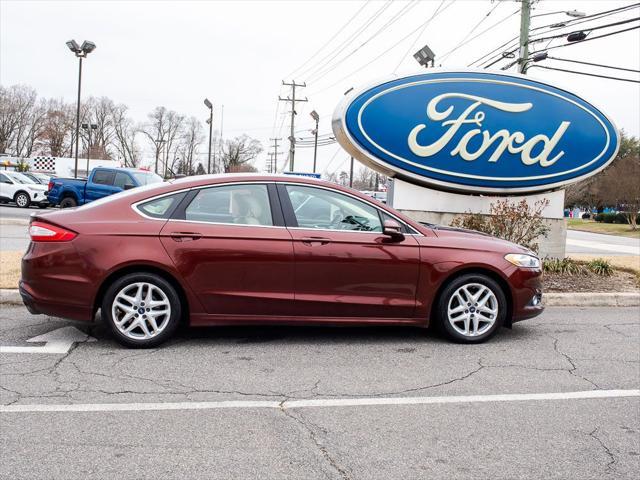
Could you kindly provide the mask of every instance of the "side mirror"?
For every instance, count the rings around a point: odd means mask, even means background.
[[[136,185],[130,184],[125,184],[124,186],[124,190],[128,190],[136,187],[134,186]]]
[[[394,220],[388,219],[384,221],[383,228],[383,234],[389,237],[394,240],[400,240],[404,239],[404,235],[402,232],[402,228],[400,224]]]

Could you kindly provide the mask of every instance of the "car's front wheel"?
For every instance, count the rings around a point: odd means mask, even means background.
[[[480,343],[485,341],[495,334],[505,321],[507,310],[507,303],[505,294],[499,284],[491,278],[482,274],[466,274],[454,279],[445,287],[438,299],[435,313],[440,326],[447,336],[453,340],[462,343]]]
[[[31,204],[31,200],[28,194],[24,192],[20,192],[15,196],[14,200],[18,207],[24,208],[28,208]]]
[[[124,276],[114,282],[108,289],[103,299],[101,307],[102,317],[109,327],[117,341],[126,346],[136,348],[147,348],[154,347],[162,343],[172,336],[178,326],[181,316],[181,303],[178,294],[173,286],[166,280],[160,276],[152,273],[133,273]]]

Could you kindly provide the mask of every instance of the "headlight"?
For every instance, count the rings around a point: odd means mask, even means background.
[[[516,266],[520,267],[529,268],[540,268],[541,264],[539,258],[532,255],[522,254],[507,254],[504,258],[509,262]]]

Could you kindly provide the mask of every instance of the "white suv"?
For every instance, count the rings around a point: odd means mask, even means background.
[[[15,202],[19,207],[28,208],[31,204],[35,204],[41,208],[45,208],[49,205],[46,195],[47,186],[35,183],[34,181],[18,172],[6,171],[0,173],[0,201],[4,202],[9,201]]]

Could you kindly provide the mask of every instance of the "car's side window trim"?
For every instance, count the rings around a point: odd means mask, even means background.
[[[288,228],[298,228],[298,224],[292,204],[289,195],[287,191],[286,186],[291,184],[285,183],[277,183],[277,189],[280,202],[284,216],[285,226]]]
[[[371,203],[354,195],[322,186],[313,184],[289,182],[278,182],[277,185],[287,227],[291,229],[300,229],[309,230],[309,228],[298,226],[297,219],[286,188],[287,185],[308,187],[326,190],[350,197],[374,208],[378,213],[382,225],[383,213],[389,216],[401,224],[407,235],[414,235],[421,236],[423,235],[391,213],[386,211]],[[381,232],[362,231],[354,230],[317,229],[312,230],[339,232],[377,234]]]
[[[284,228],[285,224],[283,214],[276,194],[269,182],[230,182],[221,184],[207,185],[196,187],[190,190],[170,216],[169,221],[215,225],[220,225],[242,227],[282,228]],[[264,186],[267,191],[269,204],[273,225],[264,225],[233,223],[196,220],[186,220],[186,210],[200,190],[233,186],[235,185],[253,185]],[[275,204],[274,199],[279,203]]]

